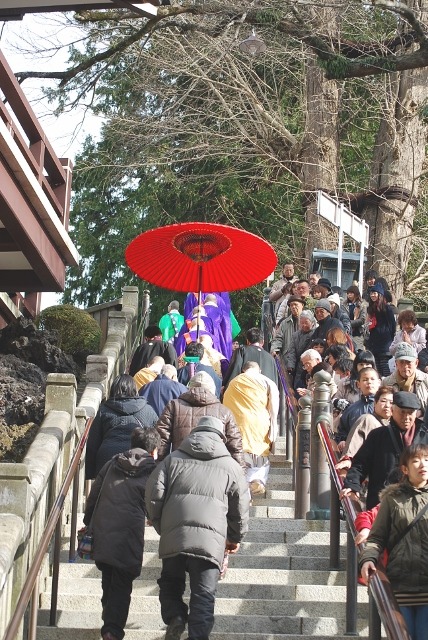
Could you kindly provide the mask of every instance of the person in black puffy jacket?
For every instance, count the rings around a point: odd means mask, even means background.
[[[103,622],[101,633],[103,640],[122,640],[129,610],[133,582],[141,573],[143,556],[146,508],[145,499],[145,488],[147,479],[157,466],[154,459],[160,439],[156,429],[136,427],[131,434],[130,450],[118,454],[105,464],[93,484],[85,509],[84,524],[91,527],[94,537],[93,555],[97,568],[102,572],[102,616]]]
[[[86,450],[85,471],[86,480],[95,478],[103,466],[113,455],[127,451],[130,447],[131,433],[135,427],[153,427],[159,417],[148,404],[146,400],[138,395],[137,388],[134,380],[131,376],[124,374],[116,377],[111,386],[109,399],[101,405],[95,417],[89,433]]]

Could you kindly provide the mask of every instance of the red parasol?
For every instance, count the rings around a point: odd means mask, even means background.
[[[259,283],[273,272],[277,264],[276,254],[268,242],[249,232],[225,225],[206,223],[191,222],[162,227],[145,232],[136,237],[128,246],[125,252],[127,264],[139,277],[154,285],[171,290],[184,292],[195,291],[199,292],[230,291],[249,287]]]

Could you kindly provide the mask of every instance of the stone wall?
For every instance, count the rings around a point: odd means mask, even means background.
[[[39,432],[22,463],[0,463],[0,638],[4,635],[22,589],[27,573],[38,547],[50,513],[60,489],[78,440],[85,427],[87,418],[95,415],[102,400],[106,398],[113,378],[124,371],[131,354],[131,347],[135,337],[138,312],[138,287],[125,287],[123,291],[122,311],[110,312],[107,339],[101,354],[88,357],[86,373],[88,383],[76,408],[76,378],[70,374],[48,374],[45,407],[45,417]],[[63,525],[70,515],[71,503],[67,496],[62,513]],[[83,463],[80,468],[80,488],[79,505],[83,505]],[[41,575],[46,575],[50,570],[49,562],[47,557]]]

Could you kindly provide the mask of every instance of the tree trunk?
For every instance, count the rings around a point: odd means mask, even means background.
[[[303,208],[305,212],[307,240],[305,254],[309,265],[313,249],[337,249],[337,235],[333,227],[316,214],[316,193],[319,189],[334,193],[336,188],[338,169],[339,147],[338,127],[339,101],[339,89],[336,81],[327,80],[324,72],[321,68],[314,54],[308,53],[306,75],[306,117],[305,130],[302,141],[301,157],[302,165],[301,174],[303,198]],[[317,17],[319,29],[327,34],[337,30],[338,12],[331,8],[317,8]]]
[[[420,116],[420,109],[426,97],[426,89],[428,77],[428,69],[424,68],[392,74],[384,79],[389,88],[384,106],[384,116],[380,125],[374,151],[370,189],[377,191],[389,188],[384,197],[380,197],[376,203],[372,203],[365,208],[363,216],[370,226],[370,243],[367,265],[374,268],[386,279],[397,298],[401,297],[405,288],[405,276],[411,248],[413,224],[416,208],[420,177],[424,164],[427,128]],[[428,0],[424,0],[420,5],[424,8],[420,20],[425,21],[427,17]]]

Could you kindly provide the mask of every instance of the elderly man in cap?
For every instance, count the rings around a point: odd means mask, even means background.
[[[428,433],[426,427],[421,422],[416,420],[417,414],[421,407],[419,400],[415,394],[407,391],[394,392],[393,398],[392,413],[389,425],[380,427],[370,432],[365,441],[352,460],[352,464],[345,479],[343,488],[340,495],[341,498],[354,494],[359,498],[362,483],[368,476],[368,488],[366,506],[368,510],[372,508],[379,503],[379,493],[384,486],[389,474],[398,464],[402,450],[411,444],[428,444]]]
[[[197,425],[200,418],[206,415],[216,417],[223,423],[226,440],[226,446],[232,457],[246,470],[243,454],[242,437],[232,412],[219,401],[215,394],[215,385],[209,374],[204,371],[200,371],[191,378],[188,384],[188,390],[177,398],[167,403],[155,426],[161,437],[161,444],[158,451],[158,459],[162,460],[172,451],[178,449],[182,442]]]
[[[323,298],[318,300],[315,306],[314,313],[316,319],[318,323],[318,326],[315,330],[312,339],[326,339],[327,334],[330,329],[337,327],[344,330],[342,323],[337,319],[331,317],[331,306],[329,300]]]
[[[418,360],[416,352],[412,345],[406,342],[402,342],[397,345],[396,350],[394,355],[396,367],[395,371],[390,375],[383,378],[382,385],[391,386],[396,391],[406,391],[415,393],[420,402],[421,408],[418,418],[425,414],[428,404],[428,375],[418,369]]]
[[[249,497],[248,486],[241,468],[231,457],[225,443],[224,422],[210,415],[200,418],[196,427],[174,452],[165,459],[150,476],[146,486],[145,499],[149,517],[160,536],[159,555],[162,560],[162,572],[158,583],[162,619],[168,626],[164,640],[178,640],[188,623],[188,640],[208,640],[214,624],[215,593],[225,552],[236,553],[248,528],[249,510]],[[190,600],[188,606],[183,600],[187,571],[190,581]]]
[[[270,349],[272,355],[274,356],[278,354],[284,355],[290,346],[293,334],[299,329],[299,317],[304,308],[304,301],[301,297],[293,295],[288,298],[288,306],[290,311],[290,315],[282,320],[274,335]]]

